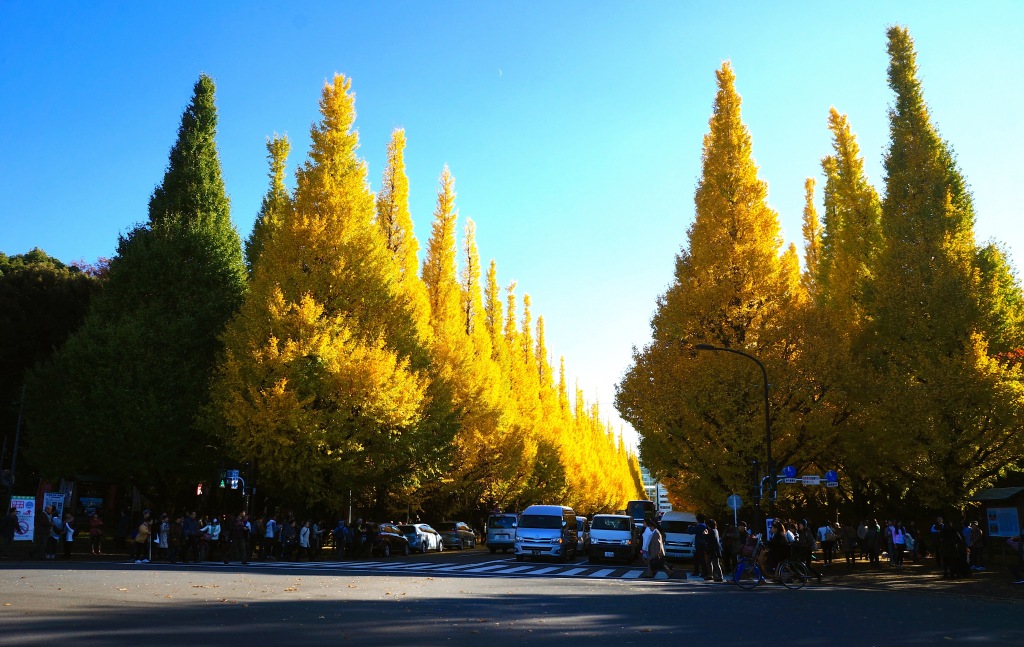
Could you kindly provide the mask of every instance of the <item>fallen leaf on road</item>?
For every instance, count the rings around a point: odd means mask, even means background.
[[[295,587],[288,587],[284,589],[284,591],[289,592],[297,591],[297,588]]]
[[[123,592],[127,592],[129,590],[126,588],[118,588],[118,590]]]

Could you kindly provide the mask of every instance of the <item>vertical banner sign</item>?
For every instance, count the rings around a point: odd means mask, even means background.
[[[30,496],[12,496],[10,505],[17,510],[18,527],[16,529],[14,539],[16,541],[32,541],[34,536],[35,514],[35,498]]]

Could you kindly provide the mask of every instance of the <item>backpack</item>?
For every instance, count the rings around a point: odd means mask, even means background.
[[[831,542],[837,539],[835,532],[831,526],[827,526],[824,535],[824,541]]]

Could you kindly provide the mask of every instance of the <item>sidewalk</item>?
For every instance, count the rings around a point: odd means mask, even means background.
[[[822,584],[826,584],[876,590],[905,591],[921,591],[977,597],[1004,599],[1024,599],[1024,584],[1013,584],[1013,579],[1008,569],[1000,564],[994,564],[982,571],[971,571],[970,577],[953,580],[942,580],[942,569],[936,566],[934,558],[926,558],[917,563],[905,562],[902,570],[893,569],[883,558],[881,566],[870,566],[867,561],[860,560],[851,565],[840,561],[833,562],[832,566],[825,566],[817,561],[813,566],[824,575]],[[816,583],[812,578],[811,585]]]

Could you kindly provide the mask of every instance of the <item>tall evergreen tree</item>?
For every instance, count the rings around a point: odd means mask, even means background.
[[[256,261],[249,295],[224,334],[226,350],[219,366],[210,415],[212,426],[224,429],[225,438],[237,458],[257,462],[264,479],[289,497],[305,504],[319,504],[341,511],[336,491],[352,488],[365,506],[387,505],[409,474],[430,474],[446,454],[452,432],[427,395],[429,379],[422,369],[427,357],[407,302],[401,298],[399,270],[375,220],[374,199],[366,180],[366,163],[357,157],[354,97],[349,79],[339,75],[324,88],[320,104],[322,120],[312,127],[309,159],[299,168],[293,201]]]
[[[395,129],[387,149],[387,163],[383,174],[381,189],[376,200],[376,217],[384,238],[385,244],[398,268],[399,295],[408,302],[408,308],[412,311],[420,336],[429,340],[430,330],[429,324],[430,310],[423,284],[418,275],[419,260],[418,255],[419,246],[413,231],[413,223],[409,209],[409,186],[404,164],[405,134],[404,129]]]
[[[291,196],[284,182],[286,162],[290,149],[290,143],[285,136],[275,136],[267,142],[268,158],[270,164],[269,177],[271,182],[267,192],[262,201],[260,211],[255,222],[253,230],[245,245],[246,265],[251,273],[267,241],[280,226],[286,215],[287,210],[291,208]]]
[[[890,146],[885,158],[886,179],[881,221],[884,242],[871,287],[866,359],[878,374],[879,395],[869,401],[874,418],[865,461],[873,463],[878,485],[889,497],[902,498],[912,495],[931,506],[960,505],[1014,463],[1024,449],[1018,425],[1022,403],[1019,373],[999,364],[989,355],[983,312],[973,228],[974,211],[971,197],[948,144],[937,135],[924,100],[912,40],[906,28],[894,27],[888,30],[889,84],[896,96],[890,112]]]
[[[35,463],[52,475],[90,474],[152,486],[167,495],[207,475],[220,456],[216,440],[202,430],[198,420],[201,407],[207,399],[212,367],[221,345],[217,337],[245,294],[245,273],[240,239],[231,222],[215,142],[217,120],[212,79],[203,75],[195,85],[193,99],[184,114],[163,181],[150,200],[149,221],[122,237],[110,266],[108,286],[88,316],[82,330],[71,338],[54,359],[33,373],[26,415],[31,429],[29,449]]]
[[[786,393],[779,360],[794,341],[785,339],[786,312],[800,288],[794,250],[781,254],[782,238],[777,214],[767,205],[767,185],[757,177],[750,135],[742,120],[732,67],[726,62],[717,73],[718,87],[708,133],[704,139],[702,174],[695,193],[696,218],[688,232],[689,245],[678,254],[674,280],[667,293],[660,298],[652,322],[653,342],[641,350],[634,350],[633,362],[616,392],[616,407],[642,436],[640,447],[644,464],[661,476],[675,477],[691,501],[712,503],[749,482],[750,460],[763,457],[764,424],[762,383],[756,365],[732,356],[697,356],[683,349],[680,342],[705,343],[738,349],[758,357],[768,365],[781,400]],[[773,408],[777,436],[776,457],[787,456],[778,449],[792,450],[798,443],[785,443],[787,426],[780,423],[778,406]]]

